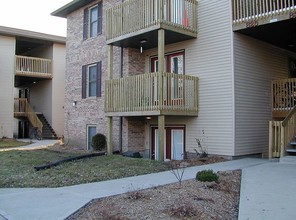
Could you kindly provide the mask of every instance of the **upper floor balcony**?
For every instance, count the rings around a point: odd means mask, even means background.
[[[261,25],[275,22],[289,19],[296,18],[296,0],[232,0],[233,16],[233,29],[236,30],[252,27],[255,27]]]
[[[142,46],[146,49],[157,47],[157,30],[161,29],[165,29],[165,44],[169,44],[186,40],[192,39],[197,37],[197,0],[126,0],[124,2],[106,10],[106,34],[107,44],[112,44],[116,46],[120,46],[138,48]],[[141,45],[144,41],[145,45]]]
[[[168,115],[191,116],[197,116],[198,112],[198,78],[193,76],[173,73],[165,73],[155,72],[153,73],[149,73],[115,79],[110,80],[106,80],[105,91],[105,112],[106,116],[137,116]]]
[[[19,87],[30,84],[37,83],[35,82],[54,78],[53,77],[52,65],[52,61],[51,59],[47,59],[34,57],[22,56],[16,55],[15,58],[15,87]]]
[[[52,78],[52,63],[51,59],[45,59],[41,58],[33,57],[22,56],[16,55],[16,62],[15,75],[18,76],[34,77],[39,78]]]

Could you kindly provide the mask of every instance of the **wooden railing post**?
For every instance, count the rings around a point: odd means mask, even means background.
[[[283,157],[284,156],[285,148],[285,143],[286,145],[285,140],[285,129],[282,124],[281,122],[280,126],[281,126],[280,141],[280,157]]]

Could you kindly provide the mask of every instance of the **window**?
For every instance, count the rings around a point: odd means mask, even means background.
[[[90,8],[86,8],[84,11],[83,31],[83,38],[85,41],[88,37],[89,38],[95,37],[102,33],[102,2],[99,2],[98,4]]]
[[[101,62],[97,62],[99,63],[96,63],[88,65],[84,65],[82,68],[82,97],[83,99],[87,97],[101,97]]]
[[[92,140],[93,136],[97,135],[96,134],[96,126],[94,125],[88,125],[87,128],[87,150],[93,150],[92,144]]]

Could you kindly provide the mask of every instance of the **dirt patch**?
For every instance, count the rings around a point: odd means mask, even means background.
[[[201,182],[194,180],[183,181],[181,187],[176,183],[144,190],[135,190],[116,196],[93,200],[84,207],[80,209],[75,213],[67,218],[67,220],[86,219],[131,220],[138,219],[202,219],[206,220],[221,219],[225,219],[229,220],[238,218],[239,196],[240,191],[241,171],[236,169],[235,171],[219,172],[219,180],[217,183]]]

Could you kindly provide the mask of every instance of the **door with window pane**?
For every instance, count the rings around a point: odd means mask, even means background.
[[[164,78],[163,85],[164,92],[163,96],[164,98],[164,102],[170,105],[173,104],[181,104],[183,103],[184,95],[183,90],[184,92],[184,87],[182,75],[184,74],[184,53],[183,51],[181,52],[173,53],[165,55],[165,66],[164,71],[170,73],[176,73],[172,75]],[[158,59],[157,57],[153,57],[152,59],[151,57],[151,70],[152,74],[158,71]],[[157,78],[155,75],[153,82],[153,88],[154,100],[157,101],[158,99],[157,92],[158,87],[156,81],[157,83]]]
[[[165,127],[165,142],[163,147],[164,149],[164,158],[167,160],[180,160],[184,159],[184,154],[185,142],[184,138],[185,134],[185,126],[174,126],[170,127],[169,126]],[[152,131],[151,159],[158,159],[158,152],[159,148],[158,141],[158,128],[156,127],[152,127]]]

